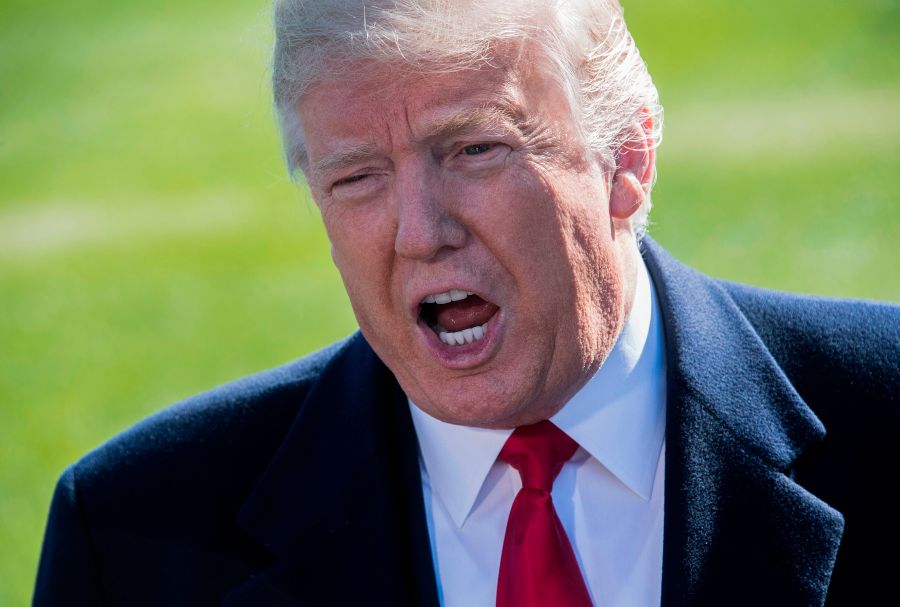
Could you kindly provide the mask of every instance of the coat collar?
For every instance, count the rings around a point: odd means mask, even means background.
[[[801,398],[726,290],[718,283],[678,263],[650,239],[645,239],[643,252],[660,296],[666,339],[667,363],[667,408],[665,518],[663,576],[663,606],[793,604],[814,605],[823,604],[843,529],[842,515],[792,481],[792,467],[799,454],[824,438],[824,427]]]
[[[228,596],[228,605],[370,605],[374,596],[387,605],[435,605],[437,595],[421,490],[417,443],[405,397],[394,378],[358,332],[342,344],[308,394],[281,447],[239,513],[238,524],[272,555],[272,564]]]

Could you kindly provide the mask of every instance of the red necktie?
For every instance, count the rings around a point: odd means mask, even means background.
[[[542,421],[536,424],[517,428],[500,451],[499,459],[518,469],[523,485],[515,498],[510,512],[502,551],[497,592],[497,607],[590,607],[592,603],[568,538],[555,510],[551,495],[552,485],[565,462],[569,460],[578,448],[578,444],[549,421]]]

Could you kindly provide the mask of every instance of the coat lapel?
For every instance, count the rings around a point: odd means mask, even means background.
[[[648,238],[643,251],[660,298],[666,337],[667,363],[667,417],[663,605],[822,605],[844,527],[841,514],[792,481],[792,466],[802,451],[824,438],[824,427],[790,384],[758,336],[722,286],[677,262]]]
[[[314,384],[282,446],[239,513],[238,524],[271,554],[272,564],[229,595],[225,605],[353,605],[376,604],[405,605],[436,605],[436,586],[424,512],[416,438],[404,393],[359,333],[345,342]]]

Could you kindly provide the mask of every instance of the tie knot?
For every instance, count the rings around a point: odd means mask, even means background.
[[[511,465],[519,472],[523,487],[542,490],[549,493],[556,478],[565,462],[573,456],[578,447],[577,443],[551,422],[545,420],[532,425],[518,427],[509,438],[499,454],[499,459]]]

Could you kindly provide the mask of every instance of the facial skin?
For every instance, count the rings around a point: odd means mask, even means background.
[[[374,70],[369,78],[321,82],[302,98],[298,109],[307,147],[306,175],[332,244],[332,256],[340,272],[362,332],[414,403],[431,415],[448,423],[499,428],[533,423],[552,416],[592,376],[612,348],[631,308],[638,252],[628,219],[639,208],[652,173],[653,152],[620,151],[619,171],[605,170],[584,148],[560,88],[533,67],[537,62],[526,59],[514,61],[495,60],[495,68],[399,79],[387,69]],[[455,289],[471,292],[499,307],[481,341],[461,346],[446,346],[420,317],[420,302],[427,296]]]

